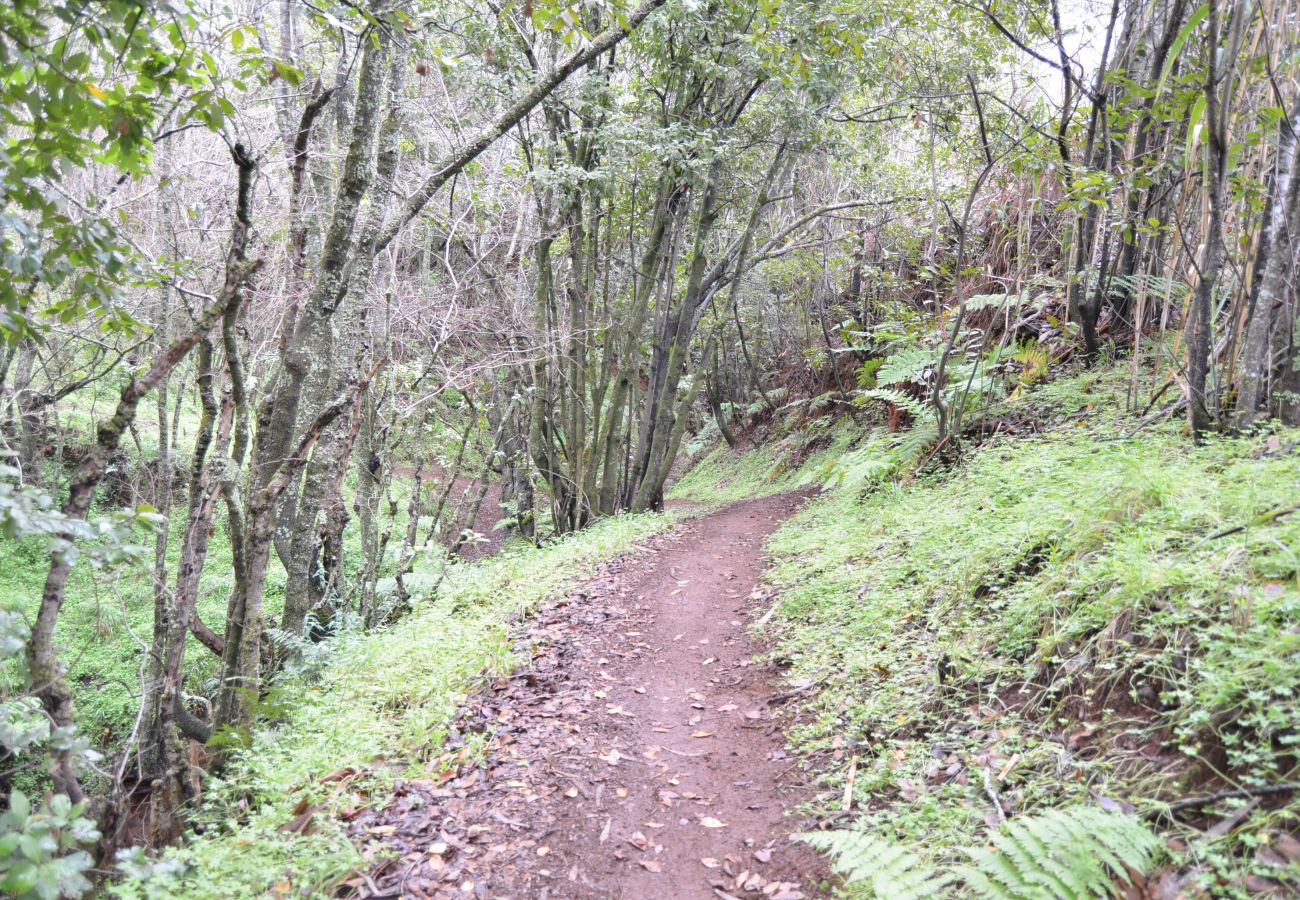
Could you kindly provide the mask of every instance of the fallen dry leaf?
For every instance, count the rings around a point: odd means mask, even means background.
[[[706,816],[699,819],[700,825],[707,828],[722,828],[727,827],[727,824],[713,817]]]

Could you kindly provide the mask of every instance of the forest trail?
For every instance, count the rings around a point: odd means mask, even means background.
[[[771,668],[752,660],[759,648],[748,638],[765,538],[799,506],[799,496],[784,495],[742,502],[687,522],[599,570],[595,577],[519,625],[514,635],[516,652],[530,654],[533,662],[469,702],[450,745],[494,730],[481,766],[463,749],[465,763],[441,780],[403,782],[383,809],[365,810],[351,822],[354,838],[389,857],[349,884],[362,897],[651,898],[662,900],[727,897],[793,900],[812,897],[827,871],[819,856],[789,837],[803,826],[784,811],[800,800],[800,768],[787,755]]]

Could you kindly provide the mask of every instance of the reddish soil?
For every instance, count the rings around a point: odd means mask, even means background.
[[[472,527],[482,540],[467,542],[458,553],[463,559],[472,560],[494,555],[504,543],[506,536],[506,530],[495,528],[496,523],[502,519],[503,513],[500,507],[501,499],[501,488],[499,482],[491,482],[485,495]],[[462,496],[466,487],[460,483],[470,484],[470,479],[458,479],[456,490]]]
[[[772,670],[752,658],[758,649],[747,637],[748,623],[767,606],[756,607],[763,540],[799,504],[799,497],[750,500],[689,522],[599,571],[595,578],[518,626],[516,646],[532,663],[471,702],[440,762],[452,765],[443,777],[401,784],[385,808],[362,812],[350,829],[375,866],[346,885],[361,897],[598,898],[760,898],[794,900],[812,897],[828,874],[819,856],[789,837],[805,826],[785,812],[810,794],[802,767],[786,753]],[[490,734],[486,752],[476,757],[457,746],[471,731]]]
[[[493,480],[489,485],[471,528],[481,539],[467,542],[460,550],[458,555],[465,560],[474,560],[493,555],[503,546],[506,536],[506,530],[494,528],[503,516],[501,508],[501,484]],[[457,522],[461,519],[479,490],[479,480],[460,475],[454,480],[452,492],[448,499],[451,515]],[[433,492],[440,489],[445,484],[446,472],[435,466],[422,473],[421,483],[424,490]],[[415,476],[414,466],[407,464],[395,467],[394,476],[408,481]]]

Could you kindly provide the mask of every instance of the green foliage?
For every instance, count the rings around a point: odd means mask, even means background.
[[[956,872],[981,896],[993,900],[1081,900],[1120,893],[1118,883],[1129,884],[1129,872],[1144,874],[1149,871],[1161,840],[1137,818],[1123,813],[1108,812],[1092,807],[1075,807],[1014,820],[991,839],[992,847],[968,848],[971,865],[959,867]]]
[[[862,390],[858,396],[863,400],[874,400],[894,405],[918,419],[926,416],[932,412],[928,407],[914,397],[896,389],[880,388]]]
[[[69,681],[73,686],[79,732],[100,747],[113,747],[130,729],[139,706],[133,686],[139,676],[141,636],[148,636],[153,620],[153,581],[150,573],[139,561],[141,549],[138,532],[128,532],[131,543],[123,545],[103,536],[79,543],[78,550],[91,564],[73,568],[58,631],[58,643],[66,649]],[[49,563],[47,535],[39,532],[18,540],[0,540],[0,570],[6,574],[0,585],[0,612],[10,611],[19,616],[34,616]],[[204,622],[221,622],[232,581],[229,540],[220,521],[211,542],[208,565],[201,582],[198,610]],[[190,689],[197,692],[215,671],[218,658],[194,639],[187,653]],[[0,692],[11,691],[18,697],[25,683],[20,654],[0,662]],[[169,526],[168,568],[173,573],[178,567],[184,516],[173,516]],[[268,618],[278,614],[284,573],[276,560],[269,575]],[[28,770],[18,776],[19,784],[37,792],[44,786],[34,771]],[[115,515],[103,520],[106,527],[116,521]]]
[[[1150,297],[1161,301],[1182,302],[1190,293],[1191,289],[1185,280],[1167,277],[1142,274],[1127,276],[1117,274],[1111,277],[1108,287],[1111,293],[1124,293],[1134,295],[1144,292]]]
[[[977,312],[989,309],[1003,310],[1014,309],[1027,305],[1032,301],[1028,290],[1015,295],[1005,294],[988,294],[974,295],[966,299],[965,304],[967,312]]]
[[[866,888],[871,897],[905,900],[944,896],[955,881],[986,900],[1083,900],[1120,894],[1120,885],[1130,883],[1130,872],[1145,874],[1151,867],[1161,840],[1136,817],[1080,806],[1015,819],[990,837],[989,845],[964,848],[970,863],[943,869],[927,863],[921,854],[864,831],[851,830],[801,835],[802,840],[831,855],[836,871],[844,875],[851,886]]]
[[[1048,373],[1050,361],[1050,354],[1047,347],[1042,344],[1029,341],[1024,341],[1010,354],[1009,359],[1024,366],[1016,379],[1023,385],[1031,385],[1044,379]]]
[[[868,896],[891,900],[922,900],[937,896],[952,882],[952,876],[942,873],[924,861],[922,857],[894,841],[875,836],[865,831],[840,830],[800,835],[800,839],[830,856],[835,871],[844,877],[851,887],[865,890]]]
[[[0,462],[0,535],[11,541],[40,540],[46,552],[56,554],[73,565],[83,553],[96,568],[137,560],[145,549],[135,542],[137,527],[152,529],[162,524],[162,519],[150,505],[142,504],[131,510],[122,510],[87,521],[70,518],[55,507],[54,499],[48,492],[18,483],[19,470]]]
[[[73,200],[61,189],[70,174],[93,163],[114,167],[124,178],[142,175],[149,162],[160,110],[180,104],[188,91],[204,86],[215,72],[215,62],[201,59],[189,39],[198,21],[184,0],[144,3],[133,0],[58,0],[54,2],[19,0],[0,6],[0,123],[5,133],[0,152],[0,337],[11,339],[40,330],[30,299],[47,292],[52,303],[43,311],[65,323],[93,314],[106,331],[132,331],[139,325],[117,302],[119,290],[136,274],[131,251],[119,235],[116,222],[99,211],[96,197]],[[224,114],[210,89],[186,101],[178,125],[194,118],[218,128]]]
[[[84,874],[94,865],[90,854],[78,847],[93,843],[99,836],[93,822],[81,815],[84,806],[72,804],[66,796],[58,794],[34,808],[22,791],[14,791],[9,798],[9,808],[0,818],[0,890],[14,898],[48,900],[63,897],[80,897],[93,887]]]
[[[13,790],[8,798],[8,808],[0,817],[0,889],[13,898],[52,900],[58,897],[80,897],[92,888],[85,875],[94,862],[83,848],[99,838],[93,822],[82,816],[83,804],[74,805],[65,794],[44,796],[34,805],[22,790]],[[93,756],[85,742],[71,732],[51,731],[49,721],[32,698],[23,696],[11,699],[0,696],[0,766],[8,767],[45,743],[72,748],[85,757]],[[20,616],[0,610],[0,663],[8,661],[21,665],[20,657],[29,631]]]
[[[672,484],[668,492],[670,498],[712,505],[732,502],[750,497],[766,496],[800,487],[815,480],[835,458],[844,453],[858,436],[850,428],[830,429],[827,416],[808,421],[784,436],[743,452],[732,451],[721,443],[691,464],[685,473]]]
[[[875,386],[887,387],[905,383],[924,385],[929,381],[929,374],[937,362],[937,354],[930,348],[919,346],[911,346],[890,355],[875,373]]]

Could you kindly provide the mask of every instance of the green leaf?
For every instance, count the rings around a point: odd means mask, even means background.
[[[1184,46],[1194,31],[1208,15],[1209,7],[1208,3],[1203,3],[1192,14],[1176,37],[1171,47],[1155,89],[1155,94],[1159,96]]]
[[[30,813],[30,802],[24,793],[19,790],[14,790],[11,796],[9,813],[16,820],[16,824],[20,827],[24,824],[29,817]]]

